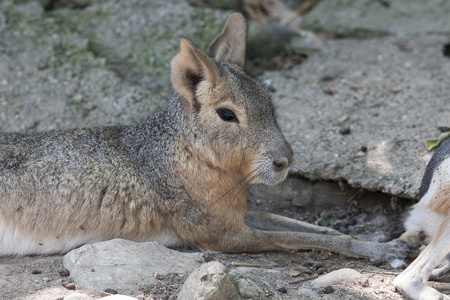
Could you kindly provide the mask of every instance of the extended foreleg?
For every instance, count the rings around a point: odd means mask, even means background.
[[[321,249],[335,252],[354,257],[367,257],[381,260],[390,261],[396,258],[403,258],[407,252],[397,248],[393,245],[388,243],[375,243],[356,239],[350,236],[341,234],[337,235],[333,234],[328,234],[304,232],[280,231],[265,231],[243,226],[239,232],[223,237],[218,244],[216,244],[213,250],[227,252],[255,252],[277,250],[304,249]]]

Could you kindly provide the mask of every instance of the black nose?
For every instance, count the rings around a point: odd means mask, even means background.
[[[275,172],[281,172],[285,170],[288,166],[289,165],[288,158],[284,157],[279,157],[281,158],[274,159],[273,162],[273,168]]]
[[[293,153],[292,149],[288,143],[284,142],[277,150],[274,154],[273,163],[273,168],[275,172],[280,172],[285,171],[285,169],[289,167],[292,162],[293,158]]]

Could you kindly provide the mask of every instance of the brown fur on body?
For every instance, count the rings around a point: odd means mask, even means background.
[[[437,278],[450,271],[450,140],[446,140],[438,149],[430,161],[425,172],[419,194],[420,200],[414,207],[405,223],[406,231],[399,239],[399,241],[405,241],[412,246],[417,247],[421,245],[420,235],[424,233],[426,247],[413,263],[394,280],[394,283],[401,292],[412,299],[450,299],[450,297],[441,293],[427,285],[429,278]]]
[[[275,184],[284,180],[292,163],[293,152],[279,129],[270,97],[260,83],[242,72],[245,55],[246,23],[241,14],[232,14],[221,32],[211,44],[207,55],[185,39],[180,40],[181,49],[171,63],[173,85],[176,92],[168,107],[141,123],[133,126],[115,126],[31,134],[0,133],[0,255],[21,255],[43,253],[62,253],[82,244],[115,238],[122,238],[138,241],[158,241],[166,245],[189,244],[205,250],[232,252],[242,252],[293,249],[326,249],[357,257],[361,256],[387,260],[404,256],[406,252],[389,243],[379,244],[358,240],[333,230],[270,214],[247,212],[246,193],[249,183]]]

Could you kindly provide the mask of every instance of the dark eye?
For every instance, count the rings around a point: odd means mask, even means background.
[[[221,119],[227,122],[238,122],[238,120],[235,114],[232,110],[225,108],[220,108],[216,110],[217,113]]]

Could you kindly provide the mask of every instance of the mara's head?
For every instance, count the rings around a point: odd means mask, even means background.
[[[182,102],[183,125],[188,142],[194,151],[212,167],[236,174],[254,183],[275,184],[285,179],[293,159],[292,149],[285,139],[279,128],[270,96],[258,81],[244,73],[243,68],[245,58],[246,24],[242,14],[235,13],[229,17],[222,31],[213,41],[208,49],[208,54],[204,53],[186,39],[181,40],[181,49],[172,62],[172,83]]]

